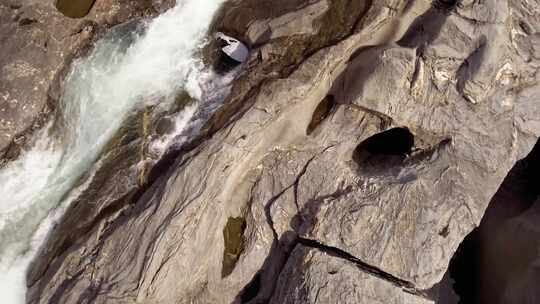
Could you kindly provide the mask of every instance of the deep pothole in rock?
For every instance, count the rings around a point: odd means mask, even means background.
[[[353,155],[353,159],[363,171],[376,172],[383,172],[393,167],[400,165],[411,152],[414,145],[414,135],[410,132],[408,128],[399,127],[390,129],[374,135],[368,138],[359,144],[354,151]]]
[[[540,141],[525,159],[518,161],[509,173],[492,199],[479,227],[474,230],[463,240],[450,263],[448,271],[441,285],[441,290],[450,285],[460,300],[453,299],[441,292],[438,304],[500,304],[513,303],[528,304],[539,303],[540,292],[536,286],[540,277],[540,267],[538,263],[540,255],[540,231],[536,229],[537,223],[540,218],[540,206],[538,182],[540,175]]]

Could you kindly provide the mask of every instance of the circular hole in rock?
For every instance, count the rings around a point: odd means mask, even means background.
[[[353,153],[353,160],[359,165],[361,169],[368,170],[384,170],[401,164],[406,157],[410,154],[414,144],[414,135],[410,132],[408,128],[402,127],[398,127],[381,132],[370,137],[365,140],[357,146]]]

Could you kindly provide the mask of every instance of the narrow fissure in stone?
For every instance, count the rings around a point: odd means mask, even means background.
[[[317,106],[313,113],[312,118],[308,126],[306,131],[307,135],[311,135],[312,132],[331,114],[336,104],[335,99],[333,95],[327,95]]]
[[[400,279],[391,274],[386,272],[381,269],[374,266],[368,264],[355,257],[349,253],[345,251],[338,248],[325,245],[317,241],[303,238],[299,238],[299,243],[307,247],[315,248],[330,255],[347,260],[355,264],[359,268],[363,271],[375,276],[386,281],[390,282],[398,287],[407,289],[410,291],[414,291],[414,285],[410,282]],[[416,291],[411,293],[416,294]]]
[[[540,206],[538,182],[540,178],[540,146],[538,142],[533,150],[525,159],[518,161],[509,173],[492,199],[479,227],[474,230],[463,240],[451,261],[446,278],[441,284],[452,285],[453,289],[459,300],[449,299],[441,294],[438,304],[497,304],[510,303],[533,304],[540,298],[540,293],[536,287],[540,276],[540,268],[536,264],[540,255],[539,249],[540,223]]]

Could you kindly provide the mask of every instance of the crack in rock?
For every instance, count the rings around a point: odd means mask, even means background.
[[[391,283],[407,292],[421,297],[428,298],[428,297],[424,291],[416,289],[415,285],[409,281],[401,279],[375,266],[369,264],[363,261],[349,253],[339,248],[326,245],[315,240],[299,237],[298,239],[298,243],[304,246],[317,249],[332,256],[344,259],[355,264],[359,269],[376,277]]]

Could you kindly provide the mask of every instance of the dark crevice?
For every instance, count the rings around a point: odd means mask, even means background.
[[[261,288],[261,272],[258,272],[250,282],[244,289],[240,296],[240,303],[246,303],[250,301],[256,297],[258,295]]]
[[[309,231],[314,223],[315,214],[317,213],[321,203],[328,199],[333,199],[346,194],[353,190],[349,187],[342,189],[338,189],[333,193],[315,198],[308,201],[303,209],[292,219],[290,224],[294,231],[288,231],[282,234],[280,238],[274,240],[269,253],[263,265],[253,278],[241,291],[233,303],[250,304],[263,304],[268,303],[273,298],[277,283],[279,278],[293,251],[299,243],[299,235],[302,235]],[[302,177],[305,173],[307,168],[307,163],[293,185],[297,185]],[[283,190],[280,195],[281,195],[287,190]],[[308,163],[313,160],[312,158]]]
[[[323,244],[315,240],[303,238],[299,238],[299,243],[304,246],[308,247],[315,248],[331,256],[343,259],[353,263],[361,270],[372,275],[389,282],[398,287],[405,289],[410,293],[424,297],[427,297],[423,292],[416,290],[413,283],[399,278],[379,268],[364,262],[347,252],[341,249]]]
[[[311,135],[314,130],[330,115],[335,107],[336,103],[335,99],[333,95],[327,95],[317,106],[312,115],[312,118],[307,128],[306,133],[307,135]]]
[[[518,24],[519,26],[522,30],[527,36],[532,35],[534,32],[529,24],[527,24],[527,22],[523,20],[520,20]]]
[[[524,225],[522,220],[538,214],[539,195],[538,180],[540,180],[540,143],[537,143],[532,151],[525,159],[518,161],[509,173],[492,199],[479,227],[473,230],[462,242],[451,260],[448,271],[450,278],[454,280],[453,288],[459,299],[459,304],[502,304],[507,303],[509,295],[513,297],[523,297],[512,303],[537,303],[524,300],[528,295],[521,293],[516,293],[514,287],[524,282],[535,285],[527,275],[539,253],[538,248],[537,235]],[[443,304],[457,304],[441,297],[438,303]],[[524,292],[535,295],[539,293],[535,289]]]
[[[266,220],[269,227],[271,228],[273,236],[274,241],[278,239],[278,235],[276,230],[275,229],[274,223],[271,214],[271,210],[273,203],[279,199],[287,190],[292,189],[290,188],[294,186],[294,183],[285,188],[273,197],[266,203],[264,208]]]
[[[87,287],[84,291],[80,292],[80,295],[77,300],[76,303],[82,303],[80,304],[87,303],[95,303],[95,301],[99,295],[100,291],[103,287],[101,286],[102,284],[99,280],[98,283],[94,285],[94,284],[91,285]]]

